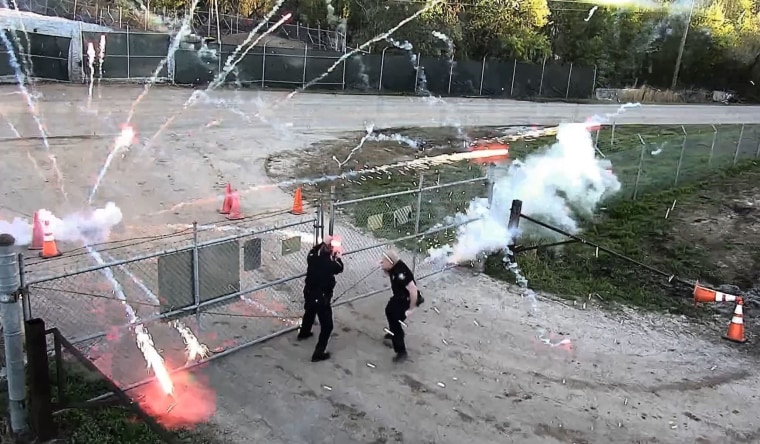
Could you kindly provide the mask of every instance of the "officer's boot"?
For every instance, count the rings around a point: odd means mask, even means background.
[[[312,356],[311,361],[314,362],[318,362],[326,360],[330,358],[330,353],[326,352],[324,348],[319,347],[317,348],[316,348]]]

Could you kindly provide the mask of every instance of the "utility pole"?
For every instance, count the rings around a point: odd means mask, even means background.
[[[688,33],[691,23],[693,15],[695,4],[695,0],[691,0],[691,4],[687,21],[687,24],[682,37],[680,44],[675,67],[671,85],[671,90],[675,91],[677,84],[678,79],[684,51]]]
[[[14,435],[22,435],[28,433],[27,415],[25,402],[26,390],[22,324],[21,319],[21,305],[19,299],[20,278],[17,254],[14,250],[15,238],[9,234],[0,234],[0,316],[2,320],[9,400],[9,408],[11,427]]]

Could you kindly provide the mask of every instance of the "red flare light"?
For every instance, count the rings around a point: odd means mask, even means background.
[[[599,122],[595,121],[593,118],[589,117],[590,118],[587,118],[585,123],[586,127],[589,132],[594,132],[600,130],[602,126]]]
[[[186,371],[176,373],[171,376],[175,390],[173,395],[167,395],[158,383],[153,383],[136,391],[142,396],[136,396],[138,402],[145,412],[152,416],[162,425],[170,429],[192,428],[196,425],[207,421],[216,413],[216,393],[209,388],[204,374],[197,370],[191,373]]]
[[[496,142],[477,142],[469,147],[470,152],[483,151],[492,151],[496,150],[500,151],[509,150],[508,144]],[[509,158],[508,154],[501,154],[491,156],[486,156],[475,158],[470,160],[471,163],[481,164],[500,163],[507,161]]]

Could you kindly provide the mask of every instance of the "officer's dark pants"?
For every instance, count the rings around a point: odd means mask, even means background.
[[[405,320],[406,318],[405,312],[409,309],[410,303],[409,301],[398,298],[391,298],[386,306],[385,311],[389,326],[392,335],[391,339],[394,351],[398,354],[406,353],[406,350],[404,338],[405,335],[403,327],[400,322]]]
[[[333,318],[332,309],[329,302],[330,297],[306,297],[304,307],[305,311],[303,316],[300,330],[300,334],[310,333],[314,323],[315,318],[318,318],[320,326],[320,331],[315,351],[324,352],[327,347],[329,338],[333,329]]]

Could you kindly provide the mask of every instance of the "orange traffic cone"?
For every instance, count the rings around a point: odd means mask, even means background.
[[[232,198],[232,191],[231,186],[228,182],[225,189],[225,196],[223,202],[222,207],[219,211],[220,214],[229,214],[231,210]]]
[[[42,250],[39,256],[46,259],[57,257],[63,255],[58,249],[51,229],[49,220],[44,220],[44,232],[43,237]]]
[[[230,194],[230,207],[228,213],[226,217],[229,220],[239,220],[244,218],[241,212],[239,195],[236,191]]]
[[[729,325],[727,333],[723,338],[730,341],[740,343],[746,342],[744,331],[743,314],[743,300],[739,298],[732,318]]]
[[[302,196],[302,192],[301,187],[296,189],[292,209],[290,214],[299,215],[304,214]]]
[[[39,218],[38,212],[35,212],[33,218],[33,226],[32,239],[30,244],[28,248],[30,250],[41,250],[43,247],[43,238],[44,236],[42,224]]]
[[[695,305],[698,303],[729,302],[733,302],[738,301],[739,297],[717,291],[701,286],[696,282],[693,293]]]

